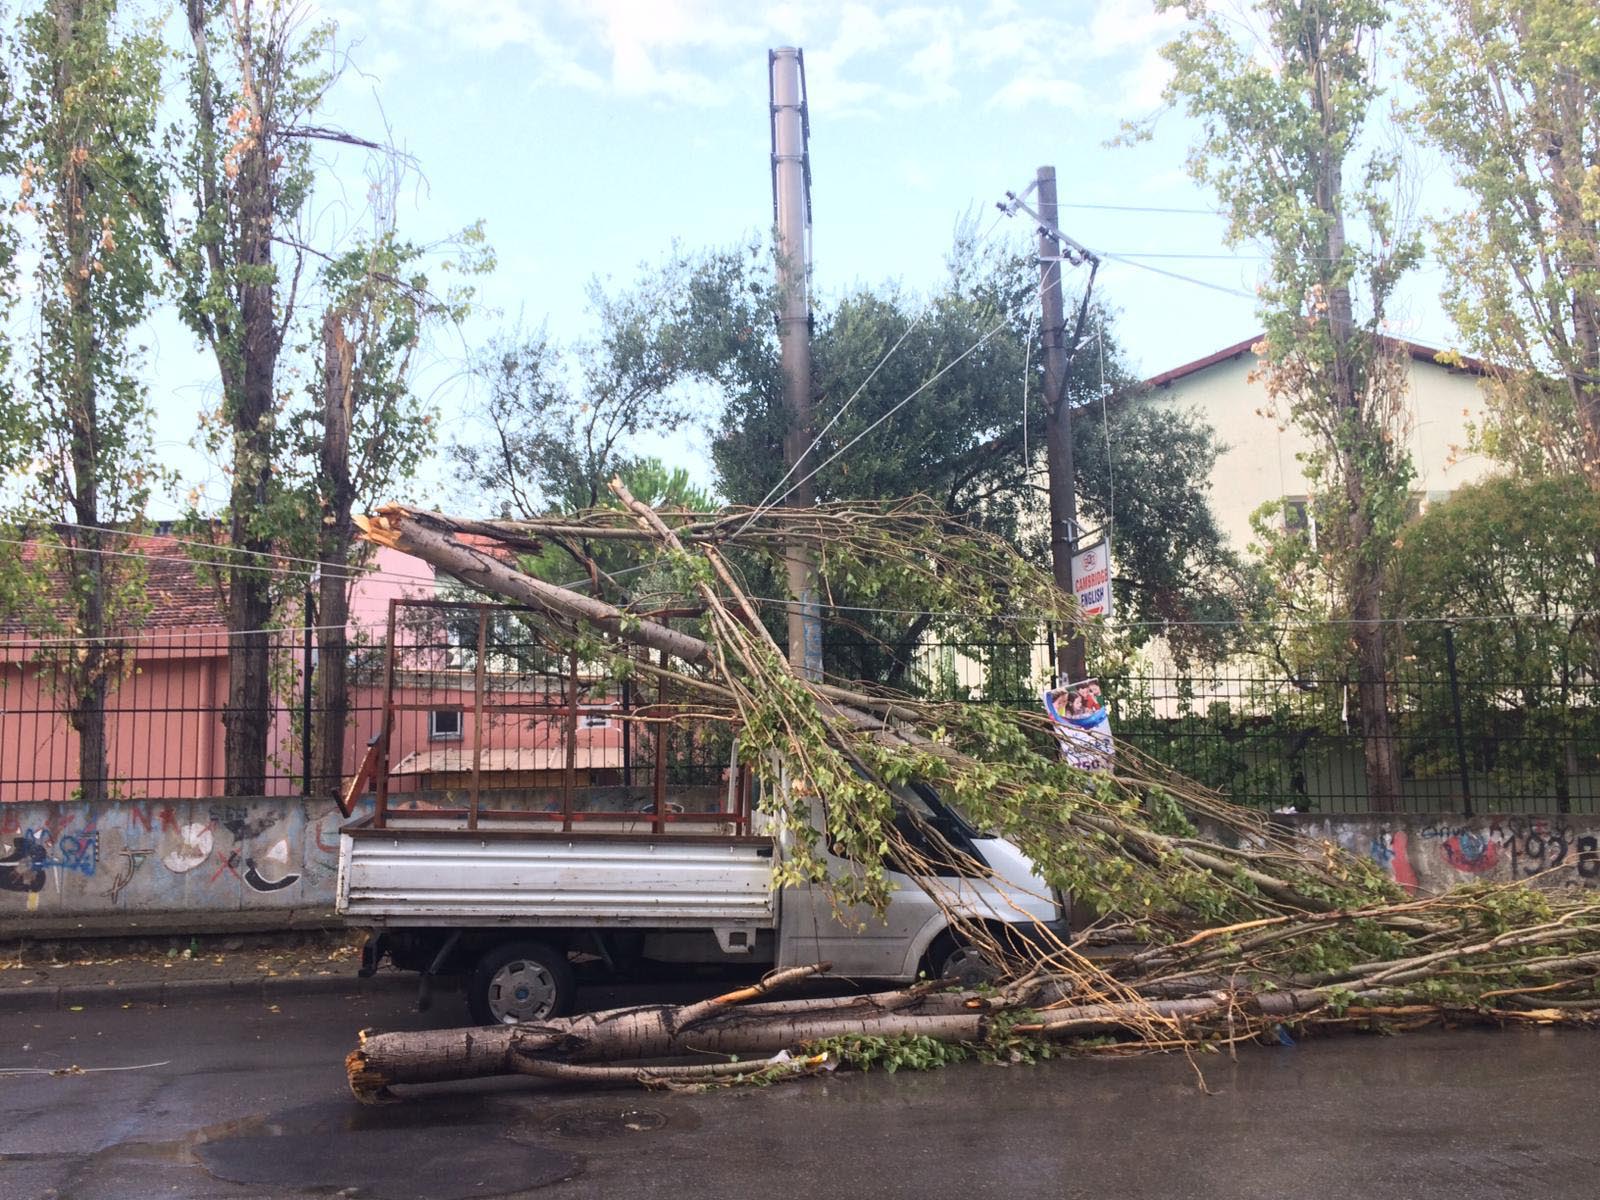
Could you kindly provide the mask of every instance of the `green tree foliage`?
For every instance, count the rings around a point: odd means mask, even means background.
[[[819,501],[927,495],[954,518],[1006,536],[1040,561],[1048,561],[1041,356],[1037,349],[1035,269],[1029,260],[999,252],[979,254],[967,235],[957,240],[945,284],[925,298],[890,287],[853,290],[819,313],[813,347],[817,445],[787,484],[782,449],[786,420],[771,323],[758,317],[763,295],[723,261],[720,287],[730,300],[701,323],[705,357],[715,358],[718,345],[741,360],[717,376],[726,396],[713,452],[721,489],[732,501],[755,504],[781,495],[798,476],[813,471]],[[1072,406],[1080,516],[1085,524],[1112,527],[1118,592],[1124,615],[1145,622],[1231,615],[1231,581],[1237,569],[1208,506],[1206,483],[1219,450],[1209,427],[1189,414],[1141,405],[1138,382],[1126,365],[1108,312],[1093,305],[1083,343],[1068,368],[1065,397]],[[861,677],[899,677],[933,618],[904,615],[876,619],[841,609],[835,614],[858,625],[866,645],[883,647],[888,659],[836,663],[841,671]],[[842,580],[827,581],[836,603],[893,607],[893,598],[868,595]],[[1181,626],[1180,648],[1193,648],[1199,626]],[[995,649],[996,663],[1016,658],[1015,649]]]
[[[1403,614],[1418,622],[1408,625],[1413,643],[1437,645],[1436,617],[1464,622],[1458,651],[1463,670],[1481,679],[1519,680],[1535,693],[1548,684],[1600,666],[1600,565],[1595,531],[1600,530],[1600,500],[1578,475],[1529,480],[1497,477],[1464,487],[1405,530],[1396,564],[1396,592]]]
[[[1490,451],[1525,468],[1581,472],[1600,489],[1600,169],[1600,17],[1593,3],[1570,0],[1413,0],[1404,27],[1410,53],[1408,77],[1420,96],[1410,114],[1417,128],[1444,154],[1471,206],[1437,225],[1441,251],[1448,268],[1445,301],[1466,341],[1497,372],[1490,389],[1494,416],[1485,440]]]
[[[172,237],[180,315],[216,358],[222,402],[203,430],[211,449],[224,459],[229,477],[226,552],[237,560],[225,573],[230,641],[228,703],[225,712],[225,785],[230,795],[259,795],[265,786],[271,683],[268,657],[274,576],[260,567],[294,512],[294,500],[281,485],[277,465],[280,355],[297,303],[298,268],[282,271],[282,246],[299,247],[295,224],[312,187],[311,142],[332,133],[311,122],[334,78],[325,65],[331,25],[302,31],[298,7],[283,0],[186,0],[190,120],[179,132],[174,188],[186,197]]]
[[[12,455],[26,462],[13,519],[32,531],[32,562],[7,568],[32,582],[20,598],[24,622],[39,632],[85,639],[69,653],[44,654],[49,680],[67,698],[69,722],[78,736],[80,792],[89,799],[109,794],[105,722],[106,693],[125,664],[109,639],[140,620],[145,606],[140,565],[102,527],[128,532],[142,525],[152,485],[159,478],[151,444],[151,411],[140,375],[143,349],[131,343],[135,327],[147,316],[157,290],[150,201],[156,192],[155,128],[162,50],[153,32],[127,26],[113,0],[52,0],[20,21],[21,62],[6,153],[19,172],[11,235],[36,256],[37,330],[26,367],[26,408],[7,419]]]
[[[1461,686],[1467,701],[1463,712],[1474,769],[1493,776],[1500,794],[1523,793],[1568,809],[1571,777],[1579,772],[1577,744],[1600,745],[1600,709],[1600,574],[1595,533],[1600,527],[1600,497],[1579,474],[1537,479],[1493,478],[1462,488],[1406,530],[1395,567],[1408,644],[1402,672],[1417,680],[1416,719],[1446,730],[1450,719],[1445,628],[1452,625]],[[1412,767],[1415,774],[1454,778],[1453,742],[1441,735]],[[1552,744],[1566,747],[1560,756],[1549,752]]]
[[[695,409],[686,382],[701,374],[695,320],[701,308],[700,285],[683,259],[648,271],[632,288],[608,293],[598,282],[590,286],[590,303],[600,329],[596,338],[563,349],[542,331],[502,333],[479,357],[473,370],[481,398],[476,409],[481,437],[457,442],[451,452],[472,485],[502,514],[528,517],[592,507],[602,503],[610,476],[636,459],[639,440],[667,435],[683,426]]]
[[[1264,326],[1262,378],[1275,407],[1312,437],[1305,465],[1314,485],[1322,565],[1336,582],[1340,617],[1351,621],[1369,792],[1377,808],[1394,803],[1399,785],[1388,706],[1382,586],[1395,535],[1404,519],[1411,468],[1403,438],[1405,363],[1381,335],[1395,282],[1418,260],[1419,242],[1399,221],[1392,198],[1398,163],[1392,150],[1362,154],[1363,130],[1381,93],[1374,63],[1389,14],[1381,0],[1265,0],[1241,22],[1201,0],[1163,0],[1163,8],[1182,8],[1193,24],[1163,52],[1175,68],[1167,99],[1199,121],[1201,132],[1189,161],[1193,176],[1214,189],[1228,214],[1231,241],[1260,240],[1269,252],[1268,266],[1259,289]]]

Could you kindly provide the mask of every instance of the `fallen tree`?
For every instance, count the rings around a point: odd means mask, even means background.
[[[941,905],[939,877],[895,829],[891,787],[911,777],[928,781],[976,822],[1010,839],[1037,863],[1046,881],[1102,917],[1071,945],[1042,931],[1027,946],[1005,942],[946,907],[964,937],[1004,968],[1000,988],[982,995],[939,990],[937,983],[862,998],[773,1000],[766,996],[795,975],[695,1006],[645,1006],[508,1028],[368,1035],[347,1062],[353,1092],[369,1101],[397,1086],[496,1074],[670,1083],[791,1074],[909,1046],[962,1047],[961,1053],[1028,1057],[1097,1037],[1096,1052],[1195,1047],[1256,1037],[1280,1027],[1407,1026],[1434,1020],[1587,1024],[1600,1009],[1600,907],[1574,887],[1473,887],[1425,900],[1407,896],[1364,858],[1282,837],[1264,819],[1124,751],[1114,773],[1082,773],[1057,756],[1045,716],[986,704],[926,702],[838,679],[813,684],[794,675],[766,623],[774,614],[740,582],[744,567],[798,539],[815,553],[825,578],[864,579],[902,608],[956,614],[969,621],[1069,625],[1075,616],[1048,578],[1005,546],[914,503],[783,512],[658,515],[612,483],[622,508],[548,522],[471,522],[392,506],[360,523],[367,539],[414,554],[477,589],[535,608],[554,643],[616,673],[668,676],[686,711],[738,721],[742,762],[764,779],[762,811],[792,836],[776,882],[823,881],[840,904],[886,902],[889,866],[918,878]],[[515,554],[581,538],[635,541],[653,576],[651,595],[632,595],[593,571],[594,595],[553,585],[521,571]],[[815,845],[822,834],[860,869],[831,879]],[[826,796],[827,830],[813,830],[801,798]],[[1096,939],[1141,947],[1110,958],[1084,953]],[[667,1067],[640,1063],[688,1056],[696,1061]],[[660,664],[640,662],[639,646],[660,652]]]

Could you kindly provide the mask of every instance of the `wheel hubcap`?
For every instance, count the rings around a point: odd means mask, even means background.
[[[491,1015],[498,1023],[513,1024],[538,1020],[548,1016],[554,1009],[557,998],[557,988],[553,974],[540,963],[518,960],[503,965],[494,975],[488,988],[488,1002]]]
[[[956,949],[946,958],[942,972],[943,977],[955,979],[964,985],[970,985],[994,979],[998,973],[995,965],[982,950],[971,946],[964,946]]]

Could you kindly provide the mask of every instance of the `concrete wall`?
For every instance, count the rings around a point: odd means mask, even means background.
[[[1373,814],[1328,816],[1306,815],[1274,817],[1274,822],[1311,838],[1335,842],[1347,851],[1373,860],[1404,888],[1418,894],[1438,894],[1464,883],[1524,880],[1538,876],[1544,883],[1600,887],[1600,817],[1589,815],[1515,815],[1472,818],[1435,814]]]
[[[250,925],[269,928],[296,913],[325,913],[334,906],[340,815],[330,806],[289,798],[269,798],[246,803],[201,800],[161,802],[16,804],[0,807],[0,938],[80,928],[87,934],[141,931],[177,916],[188,933]],[[1600,887],[1600,816],[1490,816],[1473,819],[1442,815],[1390,815],[1285,815],[1272,818],[1279,827],[1333,843],[1378,863],[1398,884],[1421,894],[1440,893],[1462,883],[1518,881],[1536,876],[1547,882]]]
[[[337,873],[339,813],[330,804],[276,797],[248,801],[194,800],[111,802],[22,803],[0,806],[0,928],[6,936],[24,936],[33,926],[58,925],[70,918],[95,918],[96,932],[117,932],[120,924],[135,926],[153,914],[191,913],[194,931],[204,931],[210,918],[226,928],[239,924],[228,916],[263,917],[292,910],[332,909]]]

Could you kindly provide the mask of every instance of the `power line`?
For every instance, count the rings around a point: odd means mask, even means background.
[[[844,415],[876,375],[920,324],[926,313],[920,311],[887,353],[882,356],[862,382],[846,401],[840,406],[822,429],[789,467],[785,473],[754,508],[750,516],[733,535],[741,534],[760,514],[772,497],[790,478],[806,458],[821,442],[823,438]]]
[[[994,335],[1007,326],[1022,305],[1020,304],[1006,311],[998,322],[959,355],[926,380],[804,477],[793,485],[766,509],[778,505],[800,486],[851,449],[956,366],[987,343]],[[1058,288],[1064,284],[1067,274],[1063,272],[1054,286]],[[1031,308],[1034,299],[1031,295],[1025,303]],[[758,508],[752,519],[765,509]]]
[[[130,558],[153,562],[180,562],[187,565],[230,571],[249,571],[310,580],[312,572],[269,563],[244,563],[222,559],[159,554],[141,550],[120,550],[28,539],[0,537],[0,544],[6,544],[122,558]],[[231,553],[257,556],[289,563],[302,563],[345,574],[349,579],[372,579],[393,582],[434,583],[434,576],[410,575],[375,570],[367,572],[347,564],[328,563],[269,552],[240,549]],[[69,525],[85,531],[129,537],[146,537],[150,535],[112,528]],[[229,547],[179,539],[178,544],[200,547],[229,554]]]
[[[0,544],[7,544],[153,562],[169,562],[224,571],[249,571],[311,581],[311,572],[273,564],[242,563],[196,557],[157,554],[139,550],[119,550],[27,539],[0,537]],[[367,580],[406,584],[426,584],[438,587],[438,575],[418,575],[378,570],[365,571],[358,567],[287,555],[278,556],[268,551],[239,550],[239,554],[252,555],[314,566],[356,582]],[[127,537],[149,537],[132,531],[63,523],[72,528]],[[650,568],[654,563],[646,562],[608,572],[607,576],[614,579]],[[227,547],[185,539],[172,539],[180,544],[227,552]],[[565,588],[576,588],[591,583],[590,578],[585,577],[556,585]],[[237,631],[241,633],[262,631]]]
[[[821,444],[822,440],[862,393],[885,364],[891,359],[926,316],[925,308],[915,318],[895,343],[877,362],[862,382],[816,435],[776,484],[766,493],[734,535],[741,533],[770,507],[773,495],[784,485],[807,457]],[[992,237],[1000,221],[1001,213],[993,219],[987,229],[972,245],[971,253],[975,255]],[[775,504],[780,502],[816,474],[815,470],[790,487]]]
[[[1087,210],[1184,215],[1195,215],[1216,216],[1220,215],[1214,209],[1175,207],[1148,206],[1081,202],[1075,203],[1058,202],[1058,208]]]
[[[1138,269],[1226,294],[1251,300],[1259,299],[1255,294],[1241,289],[1204,280],[1162,268],[1119,254],[1104,253],[1103,257]]]
[[[1007,313],[1001,320],[958,356],[897,403],[804,477],[789,488],[774,504],[780,504],[799,487],[851,449],[965,359],[975,352],[1010,322],[1011,314]]]
[[[1512,611],[1458,615],[1412,615],[1382,618],[1368,621],[1351,618],[1331,618],[1282,623],[1263,623],[1244,618],[1189,620],[1106,621],[1097,623],[1097,627],[1112,628],[1247,627],[1264,630],[1295,630],[1364,624],[1396,625],[1417,624],[1463,624],[1542,620],[1568,620],[1600,617],[1600,610],[1581,610],[1550,617]],[[964,610],[918,610],[827,603],[824,608],[838,612],[856,612],[880,615],[973,618],[973,614]],[[1051,619],[1051,613],[1007,613],[988,618],[1000,622],[1027,622],[1044,623]],[[781,604],[786,602],[775,598],[752,595],[751,599],[767,603]]]
[[[1103,326],[1096,330],[1096,341],[1099,363],[1100,403],[1108,477],[1108,504],[1107,519],[1108,539],[1115,537],[1115,479],[1112,444],[1110,436],[1110,426],[1107,411],[1107,389],[1105,376],[1104,331]]]

